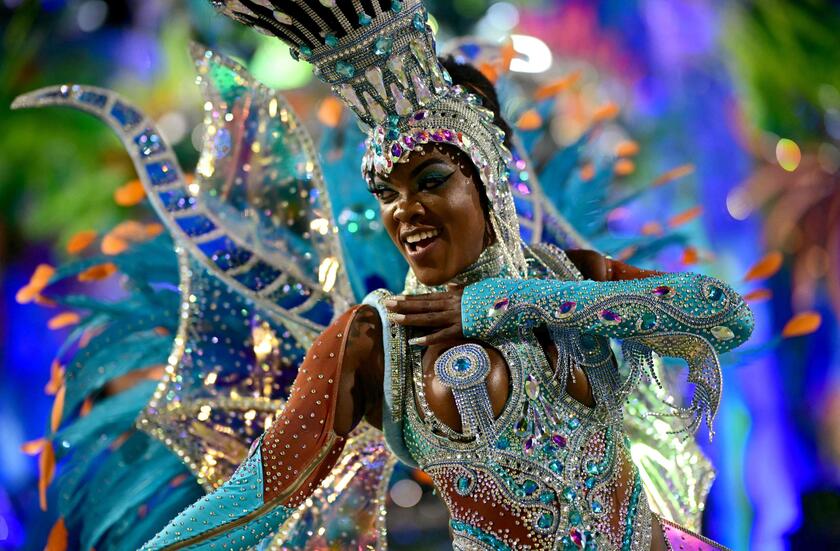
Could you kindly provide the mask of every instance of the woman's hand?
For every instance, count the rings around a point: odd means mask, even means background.
[[[462,339],[463,335],[461,316],[461,300],[463,288],[454,286],[443,292],[420,295],[396,296],[383,302],[391,313],[390,319],[403,326],[433,328],[439,329],[428,335],[411,340],[409,344],[427,346]]]

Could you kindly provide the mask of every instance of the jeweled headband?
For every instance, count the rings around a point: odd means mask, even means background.
[[[432,32],[427,22],[428,15],[420,0],[211,0],[212,4],[223,13],[262,32],[276,36],[291,46],[291,56],[311,62],[319,78],[331,86],[333,93],[355,113],[368,133],[367,149],[362,162],[362,173],[367,180],[373,172],[387,176],[397,162],[405,162],[412,151],[430,143],[449,144],[465,152],[473,162],[484,185],[489,202],[491,223],[513,274],[525,274],[525,264],[514,201],[508,185],[508,165],[512,156],[504,144],[505,133],[494,123],[493,112],[483,107],[480,97],[452,84],[448,74],[438,61]]]

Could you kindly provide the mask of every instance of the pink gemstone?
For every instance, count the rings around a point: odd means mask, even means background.
[[[600,317],[603,322],[609,325],[615,325],[621,323],[622,319],[620,315],[610,310],[602,310],[600,313]]]
[[[659,286],[655,288],[652,292],[655,296],[663,297],[668,296],[674,291],[671,287],[663,285],[664,286]]]
[[[534,445],[534,441],[533,437],[529,436],[525,441],[524,444],[524,448],[526,453],[531,453],[533,449]]]
[[[504,311],[508,309],[509,303],[509,299],[505,297],[496,301],[492,307],[496,310],[500,310]]]
[[[569,533],[572,540],[578,547],[582,547],[582,535],[578,529],[572,528]]]

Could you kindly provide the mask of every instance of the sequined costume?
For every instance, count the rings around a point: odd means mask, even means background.
[[[657,376],[655,354],[685,358],[696,390],[690,407],[667,410],[690,433],[704,417],[710,425],[720,398],[721,380],[717,354],[744,342],[752,328],[751,314],[735,291],[717,280],[691,274],[661,275],[637,280],[586,282],[561,248],[546,244],[587,245],[540,190],[536,177],[514,187],[514,179],[529,170],[524,147],[511,152],[480,97],[454,84],[439,63],[426,12],[420,0],[328,1],[214,0],[220,11],[290,44],[292,56],[312,62],[317,74],[358,118],[367,135],[362,176],[385,175],[417,149],[445,145],[465,152],[476,168],[489,201],[489,221],[497,241],[455,282],[467,284],[463,301],[465,335],[484,343],[455,346],[435,360],[435,375],[453,390],[464,430],[458,433],[436,419],[423,394],[422,348],[409,345],[410,333],[389,321],[380,290],[362,299],[352,288],[348,256],[340,241],[320,163],[306,132],[280,95],[255,82],[240,66],[207,49],[195,47],[196,68],[207,99],[204,146],[193,183],[184,178],[173,153],[147,117],[111,92],[93,87],[62,86],[20,97],[15,106],[68,104],[100,116],[116,129],[132,156],[151,203],[175,239],[180,268],[181,318],[164,381],[143,402],[136,433],[174,452],[209,493],[172,520],[145,549],[319,548],[328,544],[309,528],[354,518],[354,532],[336,545],[384,548],[384,496],[394,456],[429,473],[450,509],[455,549],[648,549],[653,514],[661,514],[667,542],[694,537],[664,518],[695,524],[712,476],[697,449],[645,421],[624,419],[625,400],[638,412],[660,409],[642,375]],[[331,432],[347,326],[359,301],[380,312],[385,361],[383,436],[364,423],[344,439]],[[493,416],[484,385],[490,348],[500,352],[510,373],[510,392],[501,416]],[[628,436],[679,457],[692,457],[693,472],[680,471],[679,460],[664,468],[633,450]],[[589,378],[596,405],[590,409],[568,396],[565,382],[576,366]],[[546,327],[558,357],[552,366],[534,333]],[[83,541],[90,547],[106,533],[125,534],[129,527],[108,524]],[[428,292],[409,272],[403,293]],[[182,495],[155,509],[163,516],[185,501]],[[622,340],[622,368],[617,364],[609,339]],[[85,419],[47,437],[57,442]],[[685,488],[684,501],[670,490]],[[243,442],[256,438],[249,452]]]

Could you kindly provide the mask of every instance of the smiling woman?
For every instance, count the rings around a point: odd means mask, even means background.
[[[387,177],[374,176],[370,190],[378,198],[383,224],[395,245],[406,259],[412,271],[421,283],[431,286],[441,285],[449,281],[477,260],[480,254],[493,238],[484,208],[475,168],[470,160],[453,146],[429,144],[421,147],[403,163],[399,164]]]
[[[753,318],[739,296],[722,282],[691,274],[671,275],[637,269],[589,251],[563,251],[548,245],[527,247],[520,239],[517,215],[508,183],[510,130],[501,118],[493,86],[474,69],[436,59],[424,8],[417,0],[343,4],[324,2],[271,2],[215,1],[222,12],[289,42],[295,55],[316,64],[318,74],[370,129],[362,174],[379,203],[383,226],[411,269],[402,296],[378,290],[341,317],[316,340],[299,371],[288,403],[231,481],[177,517],[147,548],[209,548],[221,542],[256,545],[273,525],[282,524],[330,473],[349,434],[364,419],[383,431],[389,449],[404,462],[427,471],[449,510],[455,549],[670,549],[689,543],[701,549],[718,548],[714,543],[682,530],[655,513],[649,505],[621,423],[623,403],[656,353],[686,358],[697,390],[692,407],[678,411],[692,431],[703,417],[710,423],[721,393],[717,356],[748,338]],[[622,338],[629,374],[621,376],[608,339]],[[221,514],[223,503],[242,503],[237,514]]]
[[[630,549],[719,548],[713,543],[679,528],[651,507],[623,425],[623,405],[645,371],[653,373],[654,353],[685,358],[695,390],[690,406],[674,411],[690,433],[704,420],[711,425],[722,390],[717,355],[744,342],[752,330],[752,315],[739,296],[723,282],[695,274],[669,274],[637,269],[590,251],[564,251],[550,244],[524,244],[509,179],[514,165],[510,129],[501,117],[493,86],[474,69],[437,59],[426,11],[419,0],[313,1],[213,0],[220,11],[291,45],[293,57],[313,62],[319,75],[369,130],[361,173],[379,203],[383,226],[411,268],[400,296],[378,289],[356,305],[342,268],[342,253],[311,142],[279,95],[254,83],[238,66],[205,49],[195,53],[200,80],[208,94],[205,145],[197,180],[189,184],[153,124],[108,91],[66,86],[33,93],[19,103],[71,103],[102,117],[118,129],[141,174],[146,192],[178,241],[184,292],[182,320],[165,378],[139,422],[203,475],[215,474],[218,487],[175,517],[144,549],[289,548],[306,541],[313,546],[384,547],[382,512],[390,456],[426,471],[447,507],[454,549]],[[270,245],[237,234],[252,211],[280,237]],[[273,408],[249,450],[237,440],[253,428],[258,408]],[[273,388],[285,373],[282,361],[297,369],[289,394],[274,402]],[[221,400],[213,391],[241,378],[262,388],[233,389]],[[229,338],[234,327],[251,329],[240,351]],[[226,482],[210,467],[242,461]],[[348,508],[360,518],[362,537],[349,536]],[[621,339],[624,368],[619,369],[610,339]],[[341,533],[332,543],[310,540],[334,529]],[[182,392],[192,384],[195,400],[183,409]],[[332,526],[329,514],[344,503],[345,515]],[[202,343],[194,337],[209,326],[214,333]],[[281,208],[266,211],[270,190]],[[320,520],[325,530],[307,530],[306,523]],[[251,303],[263,309],[244,321]],[[225,218],[234,202],[241,217]],[[219,341],[227,341],[229,356],[221,356]],[[255,368],[243,376],[242,363]]]

